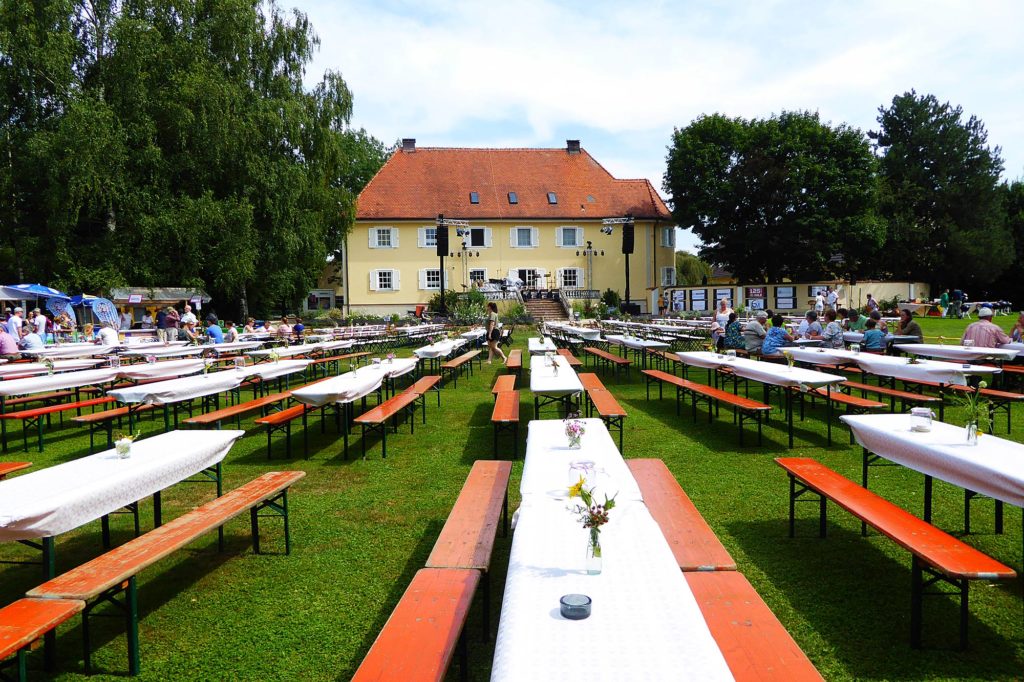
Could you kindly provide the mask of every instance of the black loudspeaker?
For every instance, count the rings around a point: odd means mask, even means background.
[[[622,232],[622,254],[632,254],[634,251],[634,225],[631,223],[627,223],[623,225]]]
[[[448,227],[446,226],[436,227],[436,256],[449,256],[449,240]]]

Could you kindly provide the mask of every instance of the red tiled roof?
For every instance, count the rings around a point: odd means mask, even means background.
[[[585,151],[570,153],[563,149],[418,148],[412,152],[396,151],[359,195],[357,206],[357,220],[432,219],[439,214],[456,219],[597,219],[622,216],[628,213],[639,219],[671,220],[670,212],[647,179],[617,180]],[[470,204],[470,191],[479,193],[479,204]],[[508,192],[517,192],[518,204],[509,204]],[[548,203],[548,192],[556,193],[557,204]]]

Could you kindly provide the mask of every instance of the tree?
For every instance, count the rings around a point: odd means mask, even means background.
[[[999,186],[999,194],[1006,227],[1014,243],[1014,249],[1011,255],[1012,263],[1017,264],[1024,262],[1024,181],[1006,182]],[[1024,303],[1024,284],[1016,267],[1010,267],[1005,270],[990,289],[991,293],[985,298],[1007,298],[1014,302],[1018,310]],[[973,299],[978,300],[982,296],[974,295]]]
[[[703,260],[726,267],[742,281],[779,281],[785,277],[810,281],[834,273],[833,254],[843,253],[846,268],[861,268],[869,265],[883,233],[875,212],[875,163],[866,139],[859,130],[843,125],[833,127],[820,121],[816,113],[786,112],[764,120],[733,119],[717,114],[699,118],[684,129],[676,129],[669,151],[664,187],[673,197],[675,219],[681,227],[691,227],[704,243],[698,254]]]
[[[215,305],[245,313],[249,305],[264,313],[302,300],[353,223],[355,196],[383,161],[383,146],[361,130],[351,130],[352,96],[341,75],[329,71],[311,91],[303,87],[304,71],[319,43],[304,13],[283,11],[271,0],[209,0],[181,3],[170,0],[5,0],[0,7],[0,92],[3,97],[0,186],[0,248],[13,248],[27,278],[50,282],[73,290],[103,291],[120,284],[204,286],[214,295]]]
[[[987,147],[987,133],[981,121],[972,115],[964,122],[962,108],[940,103],[933,95],[918,95],[913,91],[894,97],[889,108],[879,107],[879,131],[868,133],[880,158],[881,177],[880,210],[889,224],[882,266],[895,277],[954,286],[989,284],[1013,262],[1013,239],[1004,222],[997,185],[1003,167],[998,148]]]
[[[676,281],[679,286],[689,286],[698,285],[705,281],[705,277],[710,277],[712,271],[710,266],[695,255],[686,251],[677,251],[675,254],[675,262],[677,277]]]

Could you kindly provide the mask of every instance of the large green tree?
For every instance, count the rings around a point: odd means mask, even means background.
[[[0,5],[0,87],[4,132],[0,139],[0,254],[12,254],[20,278],[47,281],[73,290],[102,291],[118,284],[207,286],[220,309],[269,311],[304,298],[352,222],[355,196],[383,160],[383,146],[364,132],[351,130],[352,96],[341,75],[329,71],[311,91],[303,87],[304,71],[319,43],[305,14],[255,0],[4,0]]]
[[[984,124],[973,115],[965,121],[961,107],[939,102],[934,95],[920,95],[912,91],[895,97],[889,107],[879,108],[879,130],[869,133],[879,154],[881,171],[880,209],[888,224],[888,233],[881,266],[896,278],[918,280],[949,286],[987,285],[1013,262],[1013,238],[1005,223],[998,186],[1003,167],[998,147],[989,148]]]
[[[869,268],[884,231],[875,211],[876,164],[865,136],[857,129],[823,123],[815,113],[785,112],[772,118],[747,120],[716,115],[704,116],[674,133],[668,156],[663,188],[672,195],[674,217],[681,227],[691,227],[703,243],[699,253],[703,260],[726,267],[742,281],[779,281],[784,277],[806,280]]]
[[[697,256],[687,251],[677,251],[675,254],[675,263],[677,276],[676,281],[679,286],[691,286],[701,284],[704,278],[710,278],[712,270],[711,267]]]

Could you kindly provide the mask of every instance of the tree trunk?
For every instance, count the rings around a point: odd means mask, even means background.
[[[245,284],[243,282],[240,297],[240,319],[243,325],[247,323],[249,316],[247,298],[247,293]]]

